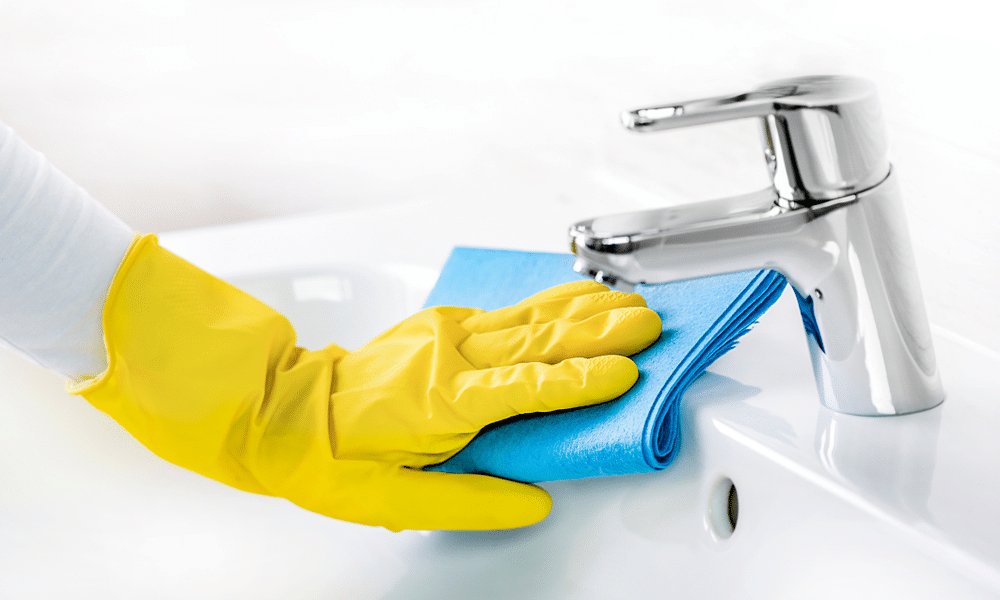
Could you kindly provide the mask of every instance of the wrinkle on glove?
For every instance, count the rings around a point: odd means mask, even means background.
[[[660,316],[664,326],[659,340],[633,358],[640,371],[639,382],[621,397],[609,403],[550,414],[522,416],[484,429],[472,442],[450,460],[426,469],[454,473],[488,474],[523,482],[537,482],[645,472],[663,469],[673,461],[680,443],[679,401],[685,390],[712,362],[736,345],[737,341],[779,297],[786,283],[783,276],[771,270],[747,271],[655,285],[637,285],[635,289]],[[511,304],[544,288],[582,278],[572,270],[574,257],[570,255],[456,247],[425,305],[459,305],[491,310]]]

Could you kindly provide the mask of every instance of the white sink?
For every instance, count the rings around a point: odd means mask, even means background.
[[[939,408],[906,417],[867,418],[838,415],[819,406],[795,300],[786,294],[743,341],[691,387],[684,399],[682,451],[673,466],[660,473],[544,484],[556,501],[552,516],[537,526],[498,533],[392,532],[321,518],[281,500],[242,493],[162,462],[81,399],[65,395],[58,379],[11,356],[0,356],[0,530],[0,598],[371,598],[375,599],[596,598],[993,598],[1000,595],[1000,469],[999,359],[938,329],[935,341],[949,399]],[[471,245],[563,251],[565,225],[609,207],[572,205],[530,206],[514,202],[474,216],[458,202],[420,201],[365,211],[312,216],[163,235],[163,245],[268,301],[290,317],[307,348],[334,342],[353,348],[418,308],[452,245]],[[729,509],[734,487],[739,511]]]
[[[298,344],[310,350],[320,349],[333,342],[349,350],[357,349],[374,337],[420,309],[436,280],[438,271],[414,265],[397,264],[362,266],[358,264],[333,263],[304,269],[281,270],[277,272],[229,276],[228,281],[279,311],[289,319],[296,331]]]

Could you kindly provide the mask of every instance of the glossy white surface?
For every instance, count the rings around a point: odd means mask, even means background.
[[[786,295],[732,352],[716,363],[685,395],[682,452],[674,465],[661,473],[546,484],[556,500],[553,514],[540,525],[520,530],[488,533],[405,532],[401,534],[329,520],[281,501],[236,491],[160,461],[82,399],[65,395],[58,380],[5,354],[0,361],[0,597],[5,598],[509,598],[988,598],[1000,595],[1000,522],[994,509],[1000,486],[996,465],[1000,452],[1000,412],[997,356],[975,350],[941,330],[935,341],[949,399],[940,408],[904,417],[873,419],[833,414],[819,406],[795,301]],[[320,327],[333,298],[387,291],[399,296],[363,315],[373,323],[386,314],[411,308],[455,244],[561,251],[566,225],[603,207],[568,204],[544,209],[516,201],[471,214],[458,203],[417,201],[351,213],[327,214],[164,235],[163,244],[215,273],[273,295],[302,327]],[[718,483],[728,477],[738,489],[740,509],[735,531],[727,539],[709,512],[719,508]],[[453,215],[433,222],[426,215]]]

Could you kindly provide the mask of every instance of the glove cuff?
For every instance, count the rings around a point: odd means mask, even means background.
[[[136,233],[133,238],[115,273],[108,291],[101,319],[106,357],[106,367],[104,371],[91,377],[85,377],[78,381],[67,381],[65,385],[67,393],[81,395],[100,386],[110,375],[113,370],[113,354],[110,349],[107,333],[108,329],[107,325],[110,306],[113,304],[112,299],[116,298],[123,283],[130,265],[134,262],[137,255],[142,248],[151,244],[158,244],[157,238],[154,233],[145,235]]]
[[[261,302],[160,247],[154,234],[135,239],[112,283],[103,314],[104,337],[108,355],[108,370],[94,378],[68,387],[69,392],[83,396],[96,407],[110,415],[145,446],[164,459],[237,488],[267,494],[259,474],[292,469],[305,452],[329,450],[329,397],[335,360],[347,352],[336,346],[312,353],[296,346],[294,329],[284,317]]]

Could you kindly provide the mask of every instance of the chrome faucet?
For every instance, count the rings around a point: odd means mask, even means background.
[[[743,118],[757,118],[761,124],[764,154],[774,185],[753,194],[687,205],[599,217],[575,224],[569,229],[578,272],[628,291],[637,283],[659,283],[734,271],[767,268],[783,273],[797,295],[821,403],[834,411],[858,415],[900,415],[932,408],[944,399],[897,181],[889,162],[880,108],[874,84],[858,78],[825,76],[790,79],[768,83],[749,93],[646,108],[623,113],[624,126],[634,131],[647,132]]]

